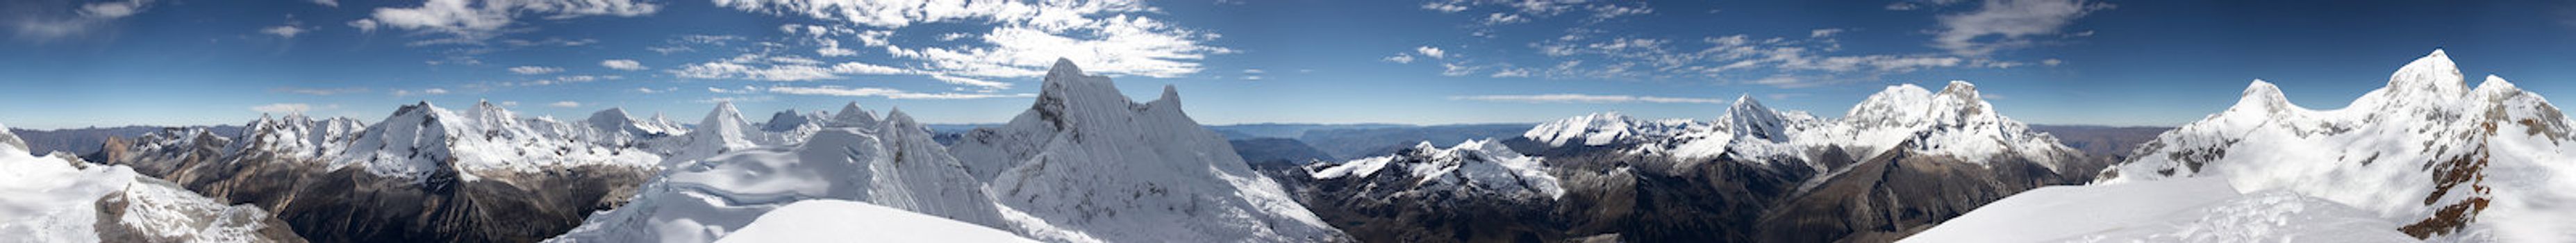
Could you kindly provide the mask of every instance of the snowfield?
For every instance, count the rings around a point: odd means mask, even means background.
[[[2003,243],[2026,242],[2413,242],[2417,240],[2390,229],[2396,226],[2367,212],[2320,199],[2279,191],[2269,191],[2241,194],[2225,180],[2213,178],[2189,178],[2172,180],[2097,186],[2053,186],[2028,191],[1992,203],[1899,242],[1984,242]]]
[[[802,201],[781,207],[760,216],[750,224],[716,242],[738,242],[753,243],[786,242],[1037,242],[1008,232],[979,225],[882,206],[859,202],[826,199]]]

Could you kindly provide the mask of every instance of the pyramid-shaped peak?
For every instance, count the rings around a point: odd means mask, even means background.
[[[1067,74],[1080,75],[1084,73],[1075,63],[1068,58],[1063,58],[1059,57],[1052,65],[1049,71],[1050,75],[1061,74]]]
[[[1166,102],[1174,104],[1178,104],[1180,99],[1175,86],[1173,85],[1165,85],[1162,90],[1162,92],[1156,102]]]
[[[2464,94],[2467,90],[2464,77],[2450,58],[2442,51],[2437,49],[2432,53],[2411,62],[2390,76],[2387,87],[2391,91],[2403,94],[2412,94],[2421,93],[2446,96],[2456,96]]]
[[[864,125],[878,122],[878,120],[872,113],[861,106],[854,101],[846,104],[841,110],[833,119],[835,123],[846,125]]]

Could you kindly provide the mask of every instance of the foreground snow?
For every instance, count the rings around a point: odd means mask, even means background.
[[[171,184],[140,176],[129,167],[90,164],[65,155],[38,157],[29,155],[23,142],[0,126],[0,236],[0,240],[15,242],[92,242],[111,241],[260,242],[301,241],[290,236],[261,236],[261,230],[285,225],[268,225],[269,213],[248,205],[226,205]]]
[[[732,152],[674,168],[647,185],[629,205],[593,215],[585,224],[554,240],[568,242],[705,242],[726,236],[785,205],[821,199],[861,201],[946,218],[945,222],[963,222],[993,227],[1003,226],[1000,213],[974,180],[930,138],[925,129],[900,111],[893,111],[882,124],[867,116],[858,116],[818,130],[810,139],[794,147],[765,147]],[[852,107],[849,111],[866,112]]]
[[[809,200],[786,205],[759,216],[757,220],[716,242],[1037,242],[1004,231],[974,224],[867,203],[838,200]]]
[[[1900,242],[2347,242],[2411,242],[2416,240],[2392,230],[2396,224],[2375,217],[2371,213],[2329,201],[2282,191],[2267,191],[2241,195],[2223,179],[2195,178],[2114,185],[2086,186],[2052,186],[2028,191],[1990,204],[1905,239]]]

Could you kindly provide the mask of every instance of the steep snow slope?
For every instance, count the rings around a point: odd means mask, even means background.
[[[1293,200],[1273,181],[1251,170],[1218,134],[1204,128],[1184,114],[1176,91],[1167,85],[1159,99],[1141,104],[1126,99],[1107,77],[1085,75],[1068,60],[1059,60],[1049,73],[1035,105],[1001,128],[972,131],[949,150],[980,178],[989,178],[988,192],[1009,211],[1003,213],[1024,235],[1051,241],[1176,242],[1252,241],[1257,242],[1305,242],[1334,240],[1343,237]]]
[[[1306,166],[1312,179],[1322,181],[1346,180],[1359,181],[1363,190],[1389,190],[1381,193],[1395,193],[1400,190],[1406,193],[1453,193],[1462,195],[1491,196],[1507,199],[1554,199],[1563,195],[1564,191],[1539,158],[1525,156],[1489,140],[1470,140],[1447,149],[1436,148],[1427,141],[1396,155],[1365,158],[1333,164],[1318,164]],[[1401,174],[1385,176],[1389,181],[1372,176],[1383,172]],[[1385,195],[1362,192],[1371,195]]]
[[[821,199],[796,202],[761,215],[755,221],[716,242],[1005,242],[1037,242],[1008,232],[989,227],[860,202]]]
[[[0,234],[8,237],[7,241],[44,242],[177,242],[304,242],[266,212],[250,205],[226,205],[168,183],[140,176],[128,167],[91,164],[61,153],[47,157],[31,157],[20,140],[0,125]]]
[[[2372,213],[2323,200],[2282,191],[2263,191],[2242,195],[2225,180],[2214,178],[2189,178],[2174,180],[2092,186],[2055,186],[2031,190],[1993,203],[1899,242],[2333,242],[2412,242],[2417,240],[2387,229],[2396,226],[2376,218]]]
[[[639,195],[625,206],[594,215],[581,226],[551,241],[568,242],[709,242],[752,223],[757,217],[791,203],[819,199],[861,201],[991,227],[1005,226],[994,205],[981,189],[981,183],[967,176],[963,167],[931,141],[925,129],[899,110],[889,112],[885,121],[849,120],[831,122],[850,125],[825,128],[797,147],[763,147],[737,151],[672,168],[644,187]]]
[[[2471,90],[2448,55],[2437,50],[2404,66],[2390,76],[2386,87],[2366,93],[2342,109],[2313,111],[2287,102],[2277,86],[2259,80],[2251,83],[2235,106],[2163,135],[2138,150],[2133,160],[2102,172],[2101,185],[2193,177],[2223,178],[2241,191],[2279,190],[2315,197],[2357,208],[2400,226],[2389,229],[2434,241],[2562,242],[2576,240],[2576,212],[2563,205],[2576,197],[2576,149],[2571,149],[2568,118],[2542,98],[2493,75]]]

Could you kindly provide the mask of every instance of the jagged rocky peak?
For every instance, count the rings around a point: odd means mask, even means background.
[[[2407,96],[2430,95],[2442,97],[2456,97],[2464,95],[2467,90],[2464,77],[2450,58],[2441,50],[2437,49],[2425,56],[2411,62],[2391,75],[2386,89],[2398,96]]]
[[[1785,141],[1789,138],[1785,133],[1787,125],[1779,113],[1763,105],[1748,94],[1739,96],[1734,105],[1729,108],[1725,120],[1728,124],[1729,132],[1740,137],[1752,137],[1776,142]]]
[[[838,126],[866,126],[875,124],[879,122],[877,118],[872,115],[873,112],[864,108],[858,103],[854,101],[846,104],[837,115],[834,119],[833,125]]]

